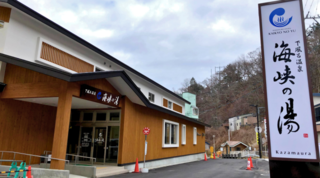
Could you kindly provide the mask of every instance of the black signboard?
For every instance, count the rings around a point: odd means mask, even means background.
[[[84,99],[90,100],[96,102],[112,106],[117,107],[119,106],[119,104],[121,96],[110,93],[84,84],[85,85],[81,85],[80,97]]]

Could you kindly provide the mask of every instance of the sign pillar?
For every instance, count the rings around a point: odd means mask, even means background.
[[[150,129],[147,127],[146,126],[143,130],[143,134],[145,135],[145,143],[144,158],[144,166],[145,167],[141,168],[141,172],[144,173],[148,173],[148,169],[147,169],[145,164],[145,160],[147,153],[147,143],[148,145],[147,140],[147,136],[150,132]]]
[[[307,47],[302,6],[302,0],[287,0],[259,4],[259,11],[260,27],[264,81],[266,118],[268,124],[267,129],[269,153],[270,178],[285,177],[319,177],[320,173],[319,164],[319,153],[312,96],[312,87],[310,78],[308,73],[309,69]]]

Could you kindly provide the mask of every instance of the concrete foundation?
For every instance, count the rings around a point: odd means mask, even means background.
[[[94,166],[80,166],[70,165],[66,164],[65,166],[65,170],[67,170],[71,173],[70,174],[78,175],[86,177],[95,178],[96,176],[96,167]],[[40,165],[40,169],[41,168],[49,169],[50,168],[50,164],[41,163]]]
[[[60,170],[48,169],[36,168],[32,168],[31,170],[33,177],[34,178],[69,178],[69,170]],[[1,165],[0,167],[0,171],[9,171],[10,166],[5,166]],[[23,176],[23,173],[19,173],[19,176]],[[16,174],[12,174],[10,175],[14,175]]]
[[[191,155],[176,157],[172,158],[164,159],[159,160],[151,161],[146,162],[146,168],[151,169],[163,167],[179,164],[181,164],[195,161],[204,160],[204,153],[201,153],[197,154]],[[135,164],[132,164],[124,166],[125,169],[129,170],[129,172],[133,172],[135,168]],[[143,168],[144,163],[139,163],[139,168]]]

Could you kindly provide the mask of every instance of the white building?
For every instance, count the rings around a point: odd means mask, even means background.
[[[244,119],[253,115],[254,114],[247,114],[238,116],[235,117],[229,118],[229,128],[231,131],[235,131],[240,129],[241,125],[245,125],[244,120]]]

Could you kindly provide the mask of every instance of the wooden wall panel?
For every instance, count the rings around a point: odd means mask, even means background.
[[[7,99],[0,99],[0,150],[7,151],[12,151],[40,155],[46,150],[51,150],[52,148],[54,129],[55,124],[56,108],[54,107],[47,106],[20,101]],[[15,160],[24,160],[29,162],[29,157],[25,156],[17,155]],[[13,154],[6,153],[4,156],[4,159],[13,159]],[[41,159],[37,158],[32,158],[32,164],[39,163]]]
[[[71,70],[75,71],[79,73],[89,72],[93,72],[94,70],[94,66],[82,60],[67,53],[48,44],[44,42],[43,41],[41,51],[40,58],[61,66]]]
[[[65,89],[64,86],[68,85],[69,82],[53,77],[43,74],[21,67],[10,64],[7,64],[4,81],[7,85],[4,91],[0,96],[4,98],[10,98],[14,93],[15,98],[20,97],[20,98],[31,97],[48,97],[59,96],[59,93]],[[105,79],[97,79],[95,80],[90,80],[78,82],[71,82],[73,90],[72,95],[79,97],[80,95],[80,87],[83,83],[91,86],[117,95],[122,95]],[[21,92],[18,91],[21,90]]]
[[[197,145],[193,145],[193,127],[197,127],[197,132],[200,134],[205,133],[205,127],[170,115],[168,114],[151,109],[132,103],[127,97],[124,102],[124,109],[122,109],[122,114],[121,127],[123,127],[121,130],[120,145],[118,146],[122,149],[119,152],[118,164],[134,163],[138,156],[139,161],[143,161],[144,145],[144,136],[142,132],[144,127],[149,127],[151,130],[148,136],[148,153],[145,160],[151,160],[186,155],[205,152],[205,136],[197,136]],[[174,121],[179,123],[179,148],[162,148],[162,131],[163,119]],[[182,124],[186,124],[186,145],[181,145],[181,130]]]
[[[178,112],[182,113],[182,107],[174,103],[173,104],[173,110]]]
[[[25,68],[14,65],[7,63],[6,68],[4,82],[5,83],[9,85],[10,84],[15,84],[34,83],[39,83],[54,82],[58,82],[65,83],[67,82],[60,79],[36,72]]]
[[[5,22],[9,23],[10,19],[11,12],[11,8],[4,7],[0,6],[0,20]]]
[[[164,107],[168,107],[168,100],[164,99],[163,100],[163,105]]]

